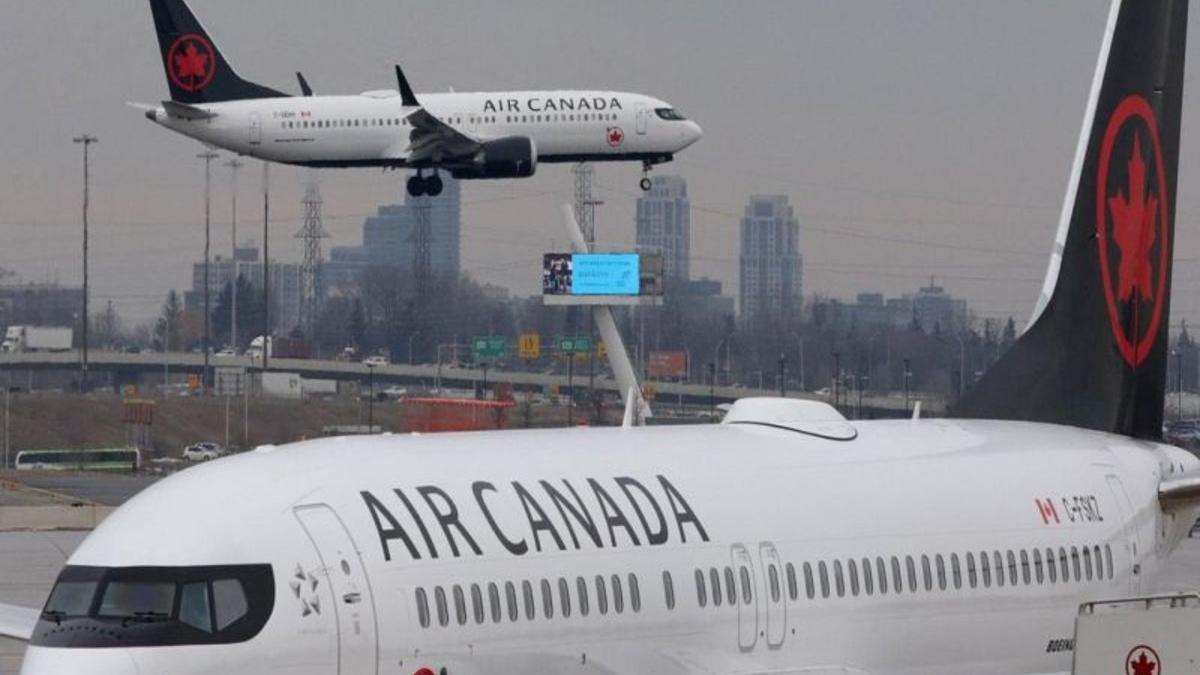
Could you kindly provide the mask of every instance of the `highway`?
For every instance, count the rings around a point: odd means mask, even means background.
[[[566,375],[494,368],[459,367],[446,364],[390,364],[373,367],[376,385],[401,384],[432,387],[440,380],[442,388],[471,388],[486,377],[488,383],[509,382],[518,390],[544,390],[551,387],[568,388],[569,379]],[[160,375],[165,371],[169,373],[200,373],[203,368],[204,355],[197,353],[129,353],[89,350],[89,369],[93,372],[111,372],[129,375]],[[778,396],[778,390],[654,381],[655,399],[661,404],[674,404],[680,401],[691,404],[726,403],[745,397]],[[267,371],[297,373],[306,378],[365,382],[373,369],[359,362],[327,360],[270,358]],[[47,353],[0,353],[0,371],[53,370],[71,370],[79,368],[80,356],[78,351]],[[906,406],[902,396],[863,396],[862,409],[893,415],[901,414]],[[261,373],[261,363],[249,357],[212,357],[209,365],[214,368],[241,368]],[[595,388],[618,393],[617,383],[609,378],[596,375]],[[925,399],[922,404],[926,412],[937,414],[944,406],[943,401]],[[577,372],[572,380],[575,387],[585,387],[588,383],[587,373]],[[810,393],[788,392],[789,397],[827,400]],[[843,402],[843,409],[850,409],[858,404],[857,396]]]

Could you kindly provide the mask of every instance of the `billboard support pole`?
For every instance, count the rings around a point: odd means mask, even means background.
[[[637,396],[635,424],[640,425],[653,414],[649,405],[645,400],[634,369],[609,306],[602,305],[592,307],[592,314],[598,331],[607,348],[608,359],[620,391],[624,392],[627,405],[629,396]],[[570,205],[563,207],[564,223],[574,251],[578,253],[587,253],[589,248]]]

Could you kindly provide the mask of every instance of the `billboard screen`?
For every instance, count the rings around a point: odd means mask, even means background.
[[[688,372],[686,351],[657,351],[649,353],[648,365],[649,377],[660,379],[686,379]]]
[[[638,304],[660,302],[662,294],[662,255],[617,252],[613,253],[545,253],[542,273],[543,295],[547,304]]]

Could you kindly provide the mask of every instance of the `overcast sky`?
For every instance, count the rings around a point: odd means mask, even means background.
[[[693,205],[693,275],[717,278],[736,294],[738,219],[750,193],[787,193],[800,216],[805,292],[849,298],[858,291],[911,292],[933,275],[951,292],[967,298],[981,316],[1026,318],[1033,306],[1055,227],[1109,3],[1101,0],[666,2],[640,0],[460,2],[265,0],[191,0],[194,8],[241,76],[295,93],[294,71],[302,70],[319,94],[393,88],[391,64],[403,63],[417,91],[606,88],[664,97],[704,127],[705,138],[659,171],[687,177]],[[154,316],[168,288],[190,285],[190,263],[203,254],[203,167],[199,144],[150,124],[125,101],[159,102],[167,93],[147,0],[40,0],[0,5],[0,264],[27,281],[79,282],[81,155],[71,138],[84,130],[102,139],[93,149],[92,278],[95,308],[112,299],[130,323]],[[534,179],[467,183],[463,192],[463,265],[472,276],[530,295],[538,290],[541,251],[565,245],[557,208],[572,196],[569,165],[543,165]],[[1176,289],[1173,321],[1200,321],[1200,166],[1194,141],[1200,118],[1200,92],[1193,86],[1185,97],[1177,245]],[[374,170],[318,172],[332,244],[359,244],[363,218],[380,205],[402,200],[401,175]],[[632,163],[597,168],[598,238],[605,247],[631,244],[639,168]],[[305,171],[273,167],[272,254],[297,261]],[[260,167],[254,162],[242,177],[243,232],[261,239]],[[215,171],[214,248],[223,253],[230,249],[228,170]]]

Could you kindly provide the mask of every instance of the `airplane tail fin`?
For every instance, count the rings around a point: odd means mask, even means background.
[[[1114,0],[1045,284],[1029,328],[1017,342],[951,410],[955,417],[1025,420],[1064,424],[1144,438],[1161,437],[1168,351],[1169,311],[1188,0]]]
[[[217,48],[214,42],[183,0],[149,0],[171,95],[171,100],[187,104],[213,103],[232,100],[283,97],[287,94],[244,80],[236,73]]]

